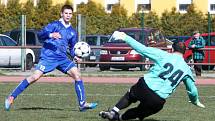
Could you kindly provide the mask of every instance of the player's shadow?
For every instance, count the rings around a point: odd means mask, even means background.
[[[177,120],[162,120],[150,119],[145,119],[141,121],[179,121]],[[127,120],[130,121],[140,121],[136,119],[134,120]]]
[[[24,107],[25,108],[20,108],[16,110],[56,110],[61,111],[65,109],[55,108],[51,108],[37,107],[32,107],[28,108]]]
[[[161,120],[149,119],[145,119],[145,120],[142,121],[159,121]]]
[[[161,120],[151,119],[145,119],[142,121],[180,121],[178,120],[167,120],[169,119],[165,120]]]
[[[142,121],[163,121],[161,120],[149,119],[145,119],[145,120]]]
[[[31,111],[36,110],[34,111],[39,110],[45,110],[49,111],[47,110],[52,111],[52,110],[55,111],[61,111],[65,110],[63,111],[67,110],[76,112],[80,110],[73,108],[75,109],[67,108],[56,108],[42,107],[31,107],[27,108],[29,107],[26,107],[22,108],[18,108],[14,110],[33,110]]]
[[[141,121],[164,121],[165,120],[161,120],[149,119],[145,119]],[[126,121],[139,121],[141,120],[136,119],[133,119],[129,120]],[[167,121],[166,119],[165,121]]]
[[[143,120],[142,121],[163,121],[161,120],[149,119],[145,119]],[[135,119],[133,120],[127,120],[130,121],[139,121],[141,120]]]

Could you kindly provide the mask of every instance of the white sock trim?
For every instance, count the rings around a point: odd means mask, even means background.
[[[117,112],[121,111],[115,106],[114,108],[113,106],[113,110]]]

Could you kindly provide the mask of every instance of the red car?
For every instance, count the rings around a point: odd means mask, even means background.
[[[206,44],[205,48],[213,48],[215,49],[215,32],[211,32],[210,35],[210,41],[209,39],[209,35],[210,34],[206,33],[201,34],[202,37],[206,40]],[[215,50],[205,50],[204,53],[205,51],[205,57],[203,61],[203,63],[215,63]],[[193,63],[192,54],[192,50],[187,50],[184,55],[184,57],[186,61],[186,62],[191,63]],[[209,69],[213,69],[214,67],[214,65],[209,65],[211,66],[205,65],[204,65],[201,67],[205,70]],[[192,37],[187,40],[185,42],[186,47],[188,47],[190,42],[191,42],[192,38]]]
[[[117,31],[121,31],[124,32],[132,37],[138,41],[142,43],[147,46],[158,47],[167,47],[167,45],[171,45],[171,42],[166,39],[165,38],[158,29],[150,28],[143,28],[145,29],[139,28],[122,28]],[[100,53],[100,62],[147,62],[150,60],[147,58],[143,58],[135,51],[131,49],[118,49],[120,48],[115,49],[111,48],[113,49],[102,49]],[[151,65],[147,65],[127,64],[122,64],[119,63],[115,64],[99,64],[99,67],[101,71],[105,70],[109,70],[112,66],[112,68],[116,68],[124,70],[129,70],[129,68],[134,68],[139,67],[141,71],[142,70],[148,69],[150,66]],[[113,40],[111,37],[108,42],[109,43],[104,44],[103,47],[129,47],[124,41],[120,40]],[[143,37],[143,32],[144,34],[144,40],[142,39]]]

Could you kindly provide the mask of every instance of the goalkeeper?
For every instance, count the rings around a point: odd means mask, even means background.
[[[140,77],[137,83],[132,86],[111,110],[105,111],[101,111],[99,114],[102,118],[112,120],[110,121],[117,120],[126,120],[139,118],[139,120],[143,120],[144,118],[156,113],[160,111],[163,107],[165,103],[167,98],[173,93],[181,81],[183,81],[185,85],[189,99],[191,103],[202,108],[206,107],[199,101],[198,91],[190,68],[183,59],[183,55],[186,49],[184,43],[180,42],[175,43],[172,45],[173,53],[169,53],[160,49],[151,47],[147,47],[136,41],[136,40],[122,32],[115,31],[112,36],[115,40],[119,40],[119,39],[123,40],[128,44],[136,51],[141,55],[150,58],[154,63],[154,65],[144,77]],[[124,113],[120,115],[119,112],[121,110],[128,107],[132,103],[134,103],[138,101],[141,103],[137,107],[131,108]]]
[[[77,95],[79,106],[80,111],[84,111],[88,109],[92,109],[96,107],[98,103],[87,103],[86,101],[84,85],[79,71],[74,62],[69,59],[66,52],[68,47],[69,49],[70,47],[70,52],[73,57],[79,61],[80,59],[74,55],[74,53],[73,48],[77,41],[77,33],[72,27],[70,23],[70,21],[72,17],[73,10],[72,6],[68,5],[64,5],[61,9],[61,17],[60,19],[50,23],[41,30],[38,34],[39,37],[45,41],[41,50],[40,60],[35,69],[35,71],[33,74],[22,81],[20,83],[11,93],[6,99],[5,102],[5,109],[8,110],[10,109],[12,104],[17,97],[19,95],[29,86],[38,80],[45,74],[54,70],[55,69],[57,69],[66,74],[67,74],[75,80],[75,90]]]

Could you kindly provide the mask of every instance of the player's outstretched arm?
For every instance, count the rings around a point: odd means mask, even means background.
[[[199,101],[198,90],[196,86],[195,85],[194,81],[192,79],[187,76],[187,77],[184,78],[183,81],[185,85],[187,92],[188,95],[191,103],[201,108],[205,108],[205,106]]]
[[[158,60],[163,57],[166,56],[167,52],[160,49],[151,47],[147,47],[143,44],[137,41],[133,38],[127,35],[123,32],[115,31],[112,36],[113,39],[114,37],[114,40],[122,40],[124,41],[129,45],[136,51],[140,54],[146,56],[151,59],[155,61]]]

